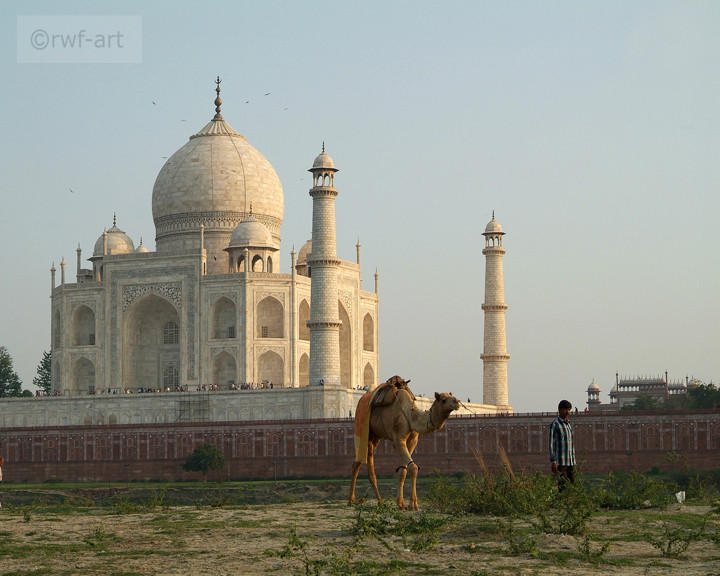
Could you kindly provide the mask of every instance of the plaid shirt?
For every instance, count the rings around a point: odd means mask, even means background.
[[[573,431],[569,421],[564,421],[558,416],[551,424],[549,430],[549,455],[551,463],[556,463],[560,466],[575,466],[575,455]]]

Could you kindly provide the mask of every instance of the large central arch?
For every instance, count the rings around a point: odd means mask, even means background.
[[[123,369],[123,387],[135,391],[141,388],[146,389],[164,386],[163,378],[170,365],[180,372],[179,314],[175,307],[167,300],[155,294],[149,294],[131,305],[125,313],[123,321],[123,340],[122,347]]]

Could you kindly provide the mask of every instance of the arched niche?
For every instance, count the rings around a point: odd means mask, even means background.
[[[274,297],[268,296],[259,302],[257,306],[256,319],[256,338],[284,338],[284,312],[283,305]]]
[[[211,315],[211,333],[213,339],[232,339],[237,337],[237,313],[235,303],[227,297],[221,297],[213,304]]]
[[[368,351],[374,351],[374,336],[375,332],[374,327],[374,322],[371,314],[367,313],[363,319],[363,350]]]
[[[307,300],[303,299],[300,304],[299,309],[299,339],[301,340],[310,341],[310,331],[307,323],[310,319],[310,307]]]
[[[375,374],[372,366],[369,362],[365,367],[363,371],[363,386],[369,389],[375,384]]]
[[[166,366],[171,365],[180,368],[180,359],[179,314],[171,302],[153,293],[136,301],[125,311],[122,328],[123,387],[135,391],[139,388],[152,388],[164,386],[164,376],[163,371]]]
[[[71,320],[71,346],[95,346],[95,314],[88,306],[81,305],[72,313]]]
[[[308,354],[302,354],[299,363],[299,386],[304,387],[309,385],[309,358]]]
[[[280,355],[272,351],[267,351],[258,358],[257,369],[257,378],[259,383],[273,383],[273,386],[283,386],[284,378],[284,361]]]
[[[96,384],[95,377],[95,367],[93,363],[85,357],[81,357],[73,363],[71,371],[71,386],[69,392],[71,396],[94,394]]]
[[[223,390],[230,388],[231,385],[237,382],[237,370],[235,357],[224,351],[216,356],[213,360],[212,369],[212,384],[216,384]]]

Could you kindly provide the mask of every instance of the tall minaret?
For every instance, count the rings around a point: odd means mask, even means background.
[[[341,382],[339,332],[341,325],[338,314],[338,282],[337,278],[340,261],[337,257],[336,247],[335,200],[338,192],[334,187],[334,173],[338,171],[334,166],[332,159],[327,155],[323,144],[322,153],[316,158],[310,171],[313,175],[313,186],[309,193],[313,200],[312,233],[312,250],[308,257],[307,265],[311,276],[311,286],[310,319],[308,323],[310,334],[309,384],[313,386],[321,383],[325,386],[340,386]]]
[[[484,313],[484,350],[481,356],[483,363],[483,403],[504,408],[508,407],[508,392],[507,363],[510,356],[507,353],[506,344],[505,312],[508,306],[504,301],[503,258],[506,251],[502,246],[502,237],[504,233],[493,212],[493,216],[483,234],[486,240],[486,246],[483,252],[486,258],[485,291],[485,302],[482,306]]]

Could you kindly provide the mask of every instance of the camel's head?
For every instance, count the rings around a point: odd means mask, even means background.
[[[397,375],[390,377],[386,382],[389,384],[394,384],[398,389],[403,388],[407,388],[407,386],[411,380],[407,380]]]
[[[460,401],[450,393],[437,393],[436,391],[433,406],[437,408],[444,418],[448,417],[452,411],[458,410],[460,407]]]

